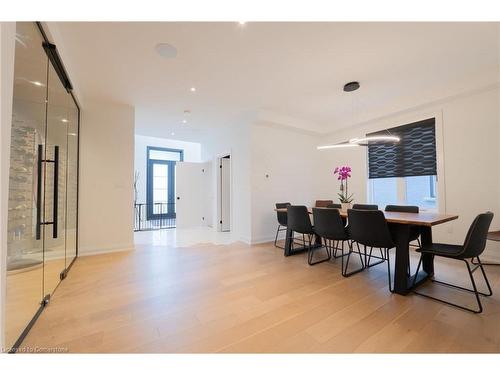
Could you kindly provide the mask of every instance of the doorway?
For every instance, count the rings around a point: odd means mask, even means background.
[[[141,212],[145,207],[136,207],[140,217],[139,226],[143,229],[152,229],[155,227],[175,227],[176,210],[175,203],[175,194],[176,163],[183,160],[183,150],[148,146],[147,149],[147,175],[146,198],[146,216]]]
[[[218,221],[219,225],[218,226],[220,232],[231,232],[231,226],[232,217],[231,213],[232,199],[231,157],[229,153],[218,158],[219,172],[217,180],[218,182],[218,197],[217,201]]]

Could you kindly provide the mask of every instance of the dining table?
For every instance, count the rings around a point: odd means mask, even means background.
[[[408,275],[410,256],[409,248],[410,228],[413,226],[419,226],[421,235],[421,246],[426,247],[432,245],[432,227],[439,225],[458,219],[458,215],[445,214],[441,213],[425,211],[417,213],[396,212],[390,211],[383,211],[386,221],[391,228],[395,249],[394,292],[401,295],[406,295],[412,290],[413,280],[416,275]],[[416,277],[415,287],[420,285],[434,275],[434,256],[430,254],[423,254],[422,263],[422,269]],[[303,247],[297,248],[293,248],[293,239],[294,233],[287,226],[284,250],[284,256],[294,255],[307,249]],[[321,237],[315,236],[314,247],[321,247]],[[346,211],[339,210],[342,217],[347,218],[348,214]],[[278,212],[286,212],[287,208],[274,209]],[[308,208],[309,214],[312,214],[312,209]]]

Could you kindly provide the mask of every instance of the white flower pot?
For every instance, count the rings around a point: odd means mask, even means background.
[[[352,204],[350,203],[341,203],[341,211],[345,212],[352,207]]]

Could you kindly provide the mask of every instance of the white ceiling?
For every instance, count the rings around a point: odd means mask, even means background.
[[[172,130],[181,138],[193,138],[201,130],[220,125],[236,125],[243,120],[258,116],[317,132],[330,132],[370,118],[422,104],[493,82],[497,80],[499,48],[497,23],[248,23],[242,26],[237,23],[178,23],[174,22],[152,23],[76,23],[49,23],[63,40],[64,54],[70,58],[72,79],[83,95],[132,104],[136,109],[136,131],[141,134],[170,137]],[[176,59],[162,59],[155,51],[155,45],[160,42],[174,45],[178,51]],[[361,89],[351,94],[342,92],[343,84],[353,80],[361,81]],[[182,125],[184,109],[192,110],[187,125]],[[189,90],[193,85],[197,90],[194,94]]]

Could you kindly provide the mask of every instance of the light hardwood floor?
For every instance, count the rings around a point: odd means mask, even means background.
[[[483,299],[485,311],[482,315],[471,314],[415,295],[403,296],[391,294],[387,287],[386,265],[381,265],[349,278],[340,276],[340,260],[308,267],[304,254],[285,258],[282,251],[269,244],[252,246],[237,243],[229,245],[204,245],[184,247],[141,245],[134,251],[79,258],[67,278],[59,287],[50,303],[24,342],[25,347],[61,348],[74,352],[355,352],[500,352],[500,267],[486,267],[494,292],[493,297]],[[436,273],[441,279],[467,281],[466,271],[459,262],[451,263],[437,260]],[[473,302],[473,296],[454,293],[440,286],[433,292]],[[417,264],[413,254],[412,265]]]

